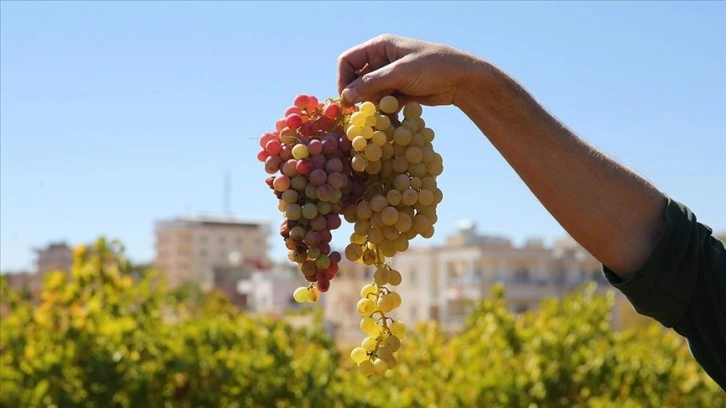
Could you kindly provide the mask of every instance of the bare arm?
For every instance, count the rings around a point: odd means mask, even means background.
[[[484,133],[547,209],[572,236],[601,262],[623,279],[630,277],[649,257],[662,231],[665,219],[666,197],[647,181],[589,145],[544,110],[526,91],[504,73],[483,62],[481,70],[472,74],[470,86],[457,93],[455,103]]]
[[[406,99],[432,105],[455,104],[470,118],[499,151],[548,210],[569,233],[594,256],[624,280],[630,277],[649,257],[664,226],[666,197],[642,178],[595,149],[570,131],[542,108],[521,86],[499,69],[484,61],[451,48],[398,37],[384,36],[350,50],[341,56],[339,86],[343,96],[348,102],[379,98],[385,94],[394,93]],[[367,73],[359,76],[355,71],[367,65]]]

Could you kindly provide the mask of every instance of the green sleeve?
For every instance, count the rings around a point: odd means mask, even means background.
[[[702,368],[726,391],[726,246],[724,242],[714,237],[710,228],[697,222],[695,215],[684,205],[669,199],[667,207],[665,229],[650,257],[642,268],[626,281],[622,280],[605,266],[603,268],[606,278],[628,298],[637,312],[654,318],[667,327],[672,328],[687,338],[692,353]]]

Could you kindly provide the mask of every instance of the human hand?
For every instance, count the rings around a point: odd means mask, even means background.
[[[350,104],[366,100],[377,101],[385,95],[393,94],[398,98],[402,105],[409,101],[415,101],[427,105],[448,105],[457,103],[457,93],[466,85],[468,78],[475,72],[480,71],[485,62],[450,47],[392,35],[381,35],[344,52],[338,59],[338,89],[345,103]]]

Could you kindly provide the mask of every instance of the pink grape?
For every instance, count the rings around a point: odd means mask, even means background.
[[[327,160],[325,156],[321,154],[319,155],[315,155],[311,157],[312,164],[314,169],[324,169]]]
[[[268,156],[269,158],[269,154],[264,148],[260,150],[257,155],[257,159],[262,162],[265,162],[267,158]]]
[[[328,214],[325,216],[326,220],[326,225],[328,229],[332,230],[336,229],[340,227],[342,223],[340,216],[337,214]]]
[[[282,165],[282,170],[283,174],[289,177],[293,177],[297,175],[298,172],[297,172],[296,168],[297,164],[297,160],[293,159],[289,159],[283,164]]]
[[[306,95],[302,94],[295,96],[293,104],[300,109],[307,108],[309,101],[309,97]]]
[[[284,116],[286,117],[290,115],[291,114],[295,114],[300,115],[302,114],[302,110],[297,106],[289,106],[285,111]]]
[[[327,161],[325,168],[328,173],[339,172],[343,171],[343,161],[338,158],[332,158]]]
[[[278,156],[269,156],[265,161],[265,169],[267,173],[272,174],[276,173],[279,169],[281,162],[281,158]]]
[[[311,160],[307,158],[300,160],[297,161],[296,165],[296,169],[297,173],[304,175],[308,174],[312,171],[313,165]]]
[[[315,185],[321,185],[326,182],[327,178],[327,175],[325,171],[321,169],[317,168],[310,172],[309,177],[310,182]]]
[[[308,145],[309,153],[312,155],[317,155],[322,153],[323,151],[323,146],[321,141],[315,139],[310,141]]]
[[[281,192],[287,190],[290,186],[290,178],[285,175],[281,175],[274,178],[273,185],[275,189],[276,190]]]
[[[270,154],[279,154],[282,148],[282,146],[279,140],[273,139],[274,140],[269,140],[265,145],[265,150]]]
[[[299,114],[293,113],[286,116],[286,125],[291,129],[298,129],[303,123],[302,117]]]

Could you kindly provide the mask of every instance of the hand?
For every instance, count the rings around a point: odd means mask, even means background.
[[[402,106],[408,101],[414,101],[427,105],[445,105],[456,104],[458,91],[467,83],[467,78],[476,71],[480,72],[484,62],[464,53],[449,47],[392,35],[381,35],[346,51],[338,58],[338,89],[345,103],[350,104],[366,100],[377,101],[384,96],[392,94],[397,96]]]

